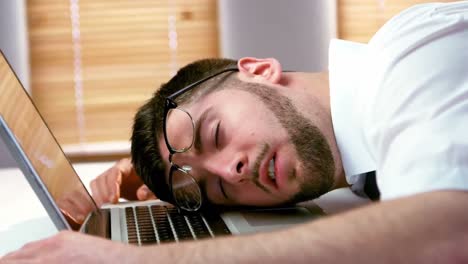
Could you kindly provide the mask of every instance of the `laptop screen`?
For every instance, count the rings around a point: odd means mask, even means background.
[[[28,94],[24,89],[2,53],[0,57],[0,116],[2,120],[3,126],[7,126],[14,145],[18,147],[23,154],[21,154],[32,171],[39,176],[43,184],[71,226],[76,226],[76,223],[71,222],[72,215],[76,216],[76,208],[86,206],[90,211],[96,209],[96,205],[87,191],[46,124],[36,108]],[[83,219],[77,221],[81,223]]]

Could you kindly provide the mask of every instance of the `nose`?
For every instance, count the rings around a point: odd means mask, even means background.
[[[217,175],[227,182],[233,184],[238,184],[243,183],[249,179],[248,159],[246,155],[242,153],[233,154],[227,155],[219,152],[216,156],[211,159],[210,158],[205,167],[209,172],[211,174]]]

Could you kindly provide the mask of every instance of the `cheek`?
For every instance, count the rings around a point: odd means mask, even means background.
[[[220,110],[220,117],[222,120],[226,129],[226,132],[230,141],[241,141],[237,143],[244,144],[247,142],[253,143],[257,143],[261,141],[266,141],[272,143],[277,141],[279,142],[286,141],[287,137],[286,132],[281,125],[273,113],[266,108],[264,104],[251,98],[243,98],[240,100],[237,98],[225,98],[223,97],[216,102],[225,102],[216,106],[216,108]],[[280,140],[282,138],[285,140]]]
[[[256,109],[255,111],[250,111],[246,109],[237,109],[233,111],[223,111],[222,117],[226,121],[226,125],[230,125],[230,129],[235,130],[249,136],[255,136],[264,132],[264,130],[269,130],[275,126],[276,120],[272,115],[264,111],[260,111]]]
[[[251,122],[245,121],[238,124],[232,127],[232,133],[230,136],[235,143],[242,145],[248,143],[255,145],[261,142],[270,141],[273,136],[271,130],[264,130],[264,124],[260,124],[259,122]]]

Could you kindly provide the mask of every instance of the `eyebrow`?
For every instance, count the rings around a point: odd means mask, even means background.
[[[203,151],[202,147],[201,136],[201,126],[205,121],[206,120],[211,109],[211,106],[204,111],[196,122],[195,127],[195,134],[194,147],[197,152],[201,152]]]

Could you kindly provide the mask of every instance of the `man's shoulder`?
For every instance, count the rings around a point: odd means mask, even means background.
[[[420,42],[427,42],[434,33],[445,31],[449,28],[451,29],[459,24],[465,29],[467,24],[463,22],[468,20],[468,1],[460,1],[462,2],[442,3],[429,3],[416,5],[404,10],[387,21],[376,33],[369,42],[370,46],[381,52],[388,50],[394,53],[399,50],[408,50],[412,48],[411,43]]]

